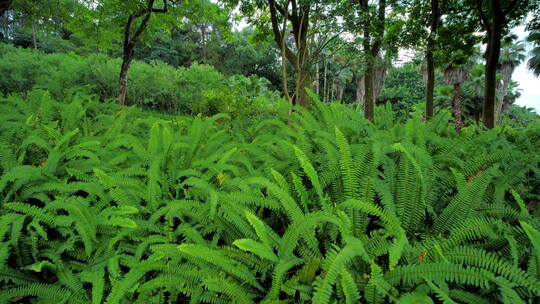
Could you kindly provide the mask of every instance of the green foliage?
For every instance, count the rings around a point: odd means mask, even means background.
[[[422,81],[422,75],[418,73],[412,63],[408,63],[400,67],[392,67],[388,73],[385,83],[380,95],[377,99],[377,104],[384,104],[388,102],[392,104],[393,110],[400,112],[400,115],[405,115],[405,118],[415,104],[425,101],[425,87]]]
[[[269,84],[267,80],[255,76],[247,77],[239,75],[228,77],[218,72],[212,66],[195,64],[188,68],[174,68],[159,61],[155,61],[150,64],[134,62],[129,75],[130,83],[127,94],[127,104],[140,106],[147,109],[178,113],[212,115],[219,113],[227,113],[240,116],[255,116],[259,114],[270,114],[277,110],[280,98],[277,93],[268,89]],[[117,97],[118,84],[117,77],[121,63],[121,59],[114,59],[101,55],[94,55],[84,57],[73,54],[47,54],[0,44],[0,74],[7,76],[0,79],[0,91],[4,94],[23,93],[34,88],[47,89],[55,99],[63,99],[74,90],[84,90],[98,95],[101,101]]]
[[[371,124],[343,105],[315,102],[313,108],[248,123],[221,113],[208,118],[157,115],[134,107],[122,107],[81,91],[62,92],[64,102],[54,100],[54,91],[34,90],[21,95],[11,95],[0,100],[0,301],[39,303],[487,303],[536,303],[540,298],[539,230],[537,192],[539,156],[538,123],[524,127],[503,126],[483,133],[471,126],[456,134],[445,111],[424,124],[419,117],[396,123],[390,110],[378,108],[379,124]],[[230,78],[237,90],[250,94],[260,85],[253,79]],[[188,71],[200,76],[196,71],[208,67],[198,66]]]

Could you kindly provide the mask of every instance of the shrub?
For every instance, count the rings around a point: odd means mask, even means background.
[[[279,95],[268,90],[269,82],[255,76],[247,78],[243,76],[226,77],[210,66],[195,64],[188,68],[181,67],[177,69],[156,60],[150,64],[134,61],[130,70],[126,104],[137,105],[144,108],[172,113],[182,113],[212,115],[219,112],[232,113],[241,109],[247,109],[245,114],[254,114],[271,108],[279,99]],[[112,59],[103,55],[78,56],[72,53],[66,54],[61,53],[45,54],[31,50],[0,44],[0,73],[7,76],[0,79],[0,91],[5,95],[13,93],[23,93],[35,88],[48,90],[54,98],[63,99],[65,91],[70,88],[86,86],[92,87],[92,93],[97,94],[102,101],[115,98],[117,93],[119,68],[121,64],[120,59]],[[268,104],[261,108],[260,104]]]

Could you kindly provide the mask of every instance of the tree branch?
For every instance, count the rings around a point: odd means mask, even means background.
[[[284,37],[282,38],[277,18],[276,4],[275,0],[269,0],[270,15],[271,19],[272,29],[274,33],[274,39],[280,48],[283,45],[285,53],[287,58],[290,62],[294,62],[296,57],[293,52],[289,49],[287,45],[285,44]]]
[[[479,13],[481,18],[481,22],[486,30],[490,30],[491,28],[491,26],[483,11],[481,1],[483,0],[476,0],[475,2]]]

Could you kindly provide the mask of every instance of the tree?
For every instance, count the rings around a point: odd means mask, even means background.
[[[433,55],[435,48],[435,37],[437,33],[437,30],[441,13],[439,5],[439,0],[431,0],[430,28],[430,30],[427,42],[426,54],[425,55],[427,72],[426,95],[426,105],[425,114],[426,120],[430,119],[433,115],[433,100],[434,94],[435,72],[435,65]]]
[[[501,53],[499,61],[498,73],[502,75],[502,81],[498,82],[497,89],[502,92],[502,97],[497,99],[496,108],[496,115],[497,123],[501,122],[501,114],[510,109],[510,104],[506,104],[511,102],[515,99],[510,98],[506,98],[511,82],[512,75],[516,67],[525,60],[525,48],[522,42],[513,42],[511,37],[509,40],[502,43]]]
[[[289,95],[286,84],[286,60],[290,63],[294,72],[296,88],[291,100],[294,104],[305,106],[309,104],[309,98],[304,88],[311,86],[310,62],[311,56],[308,38],[311,27],[311,20],[315,2],[311,1],[304,1],[290,0],[279,2],[276,0],[252,1],[239,1],[233,0],[225,2],[232,2],[233,5],[240,4],[240,10],[243,16],[246,16],[249,22],[256,25],[258,29],[262,32],[269,28],[272,36],[282,54],[282,76],[284,85],[285,95]],[[292,33],[292,43],[289,43],[289,33]],[[268,21],[270,24],[268,28]],[[285,77],[283,74],[285,70]]]
[[[360,0],[360,5],[363,28],[363,47],[366,58],[366,71],[364,77],[365,94],[364,109],[364,115],[367,120],[374,121],[374,116],[375,100],[373,88],[373,82],[376,65],[375,64],[380,52],[385,29],[386,5],[386,0],[379,0],[376,12],[376,18],[372,18],[370,11],[371,11],[368,0]],[[372,34],[372,27],[375,29]]]
[[[390,68],[383,88],[380,95],[377,99],[377,103],[382,104],[391,103],[394,111],[399,112],[403,112],[408,118],[408,114],[416,104],[420,103],[425,100],[425,87],[421,75],[417,72],[413,63],[407,63],[402,66],[395,66]]]
[[[491,128],[495,127],[496,121],[496,99],[497,77],[497,68],[499,61],[501,46],[501,40],[504,34],[509,28],[523,19],[529,11],[538,6],[538,0],[469,0],[472,1],[471,5],[475,10],[479,18],[481,26],[486,33],[486,40],[487,42],[485,56],[486,60],[485,71],[485,88],[483,110],[483,121],[487,128]]]
[[[127,91],[128,79],[128,71],[134,56],[135,47],[140,40],[142,35],[146,29],[151,16],[155,14],[168,12],[168,0],[163,0],[163,8],[155,8],[154,5],[155,0],[147,0],[146,5],[131,13],[128,17],[124,28],[123,43],[123,50],[122,63],[119,78],[119,84],[118,103],[124,106]],[[140,22],[137,26],[135,23],[140,18]]]
[[[84,40],[87,44],[95,45],[104,51],[116,47],[121,43],[122,53],[122,61],[118,81],[118,104],[125,104],[128,84],[128,72],[133,59],[136,47],[142,39],[149,41],[158,33],[169,30],[180,22],[177,16],[186,14],[185,8],[183,12],[178,9],[182,7],[174,0],[131,0],[127,1],[113,0],[102,0],[92,5],[88,4],[78,7],[78,11],[73,12],[74,19],[70,24],[70,28],[76,36]],[[160,15],[160,18],[151,18],[156,15]]]
[[[526,40],[531,43],[533,47],[530,52],[530,56],[531,56],[528,62],[528,67],[537,77],[540,76],[540,30],[533,30],[529,35]]]
[[[414,0],[411,5],[406,4],[399,7],[399,11],[404,19],[401,29],[396,30],[400,45],[407,48],[413,48],[422,50],[424,54],[424,62],[420,66],[424,77],[426,96],[425,116],[428,120],[433,114],[433,105],[435,85],[435,71],[438,66],[446,66],[450,63],[454,63],[458,60],[462,61],[472,54],[474,45],[478,42],[478,38],[474,34],[477,29],[476,20],[470,17],[469,8],[463,5],[463,1],[435,0]]]
[[[8,27],[12,27],[12,32],[14,25],[19,30],[23,29],[30,31],[30,40],[31,45],[34,49],[38,49],[38,32],[57,32],[63,27],[63,23],[69,18],[67,12],[71,10],[75,4],[71,1],[67,0],[47,1],[49,0],[19,0],[7,1],[3,0],[0,4],[1,17],[6,13],[4,33]],[[7,13],[9,9],[9,19]],[[12,21],[8,22],[11,17]]]
[[[450,64],[444,71],[444,75],[445,81],[449,84],[453,86],[454,90],[452,100],[452,111],[455,123],[455,127],[456,131],[460,131],[462,127],[461,100],[461,84],[466,81],[468,77],[468,73],[467,69],[463,66]]]

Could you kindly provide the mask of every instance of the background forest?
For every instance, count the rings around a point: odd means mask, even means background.
[[[471,303],[539,303],[540,295],[540,119],[534,109],[515,105],[521,90],[512,77],[517,66],[525,63],[536,76],[540,75],[540,0],[360,0],[356,1],[252,0],[0,0],[0,303],[395,303],[400,304]],[[524,25],[528,37],[521,42],[512,30]]]

